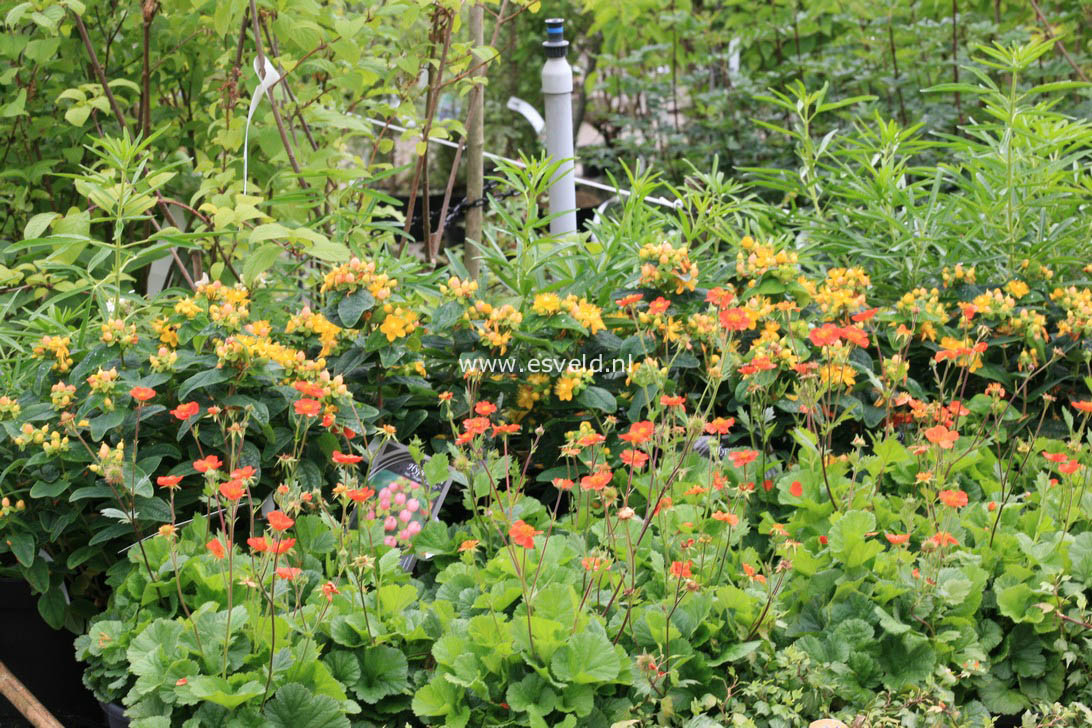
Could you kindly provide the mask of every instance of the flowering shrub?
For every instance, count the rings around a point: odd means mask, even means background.
[[[330,374],[322,354],[328,330],[312,318],[303,333],[293,319],[275,329],[266,321],[248,321],[249,292],[213,283],[174,305],[179,322],[163,316],[149,320],[113,320],[103,325],[100,340],[80,345],[66,337],[44,337],[34,353],[41,359],[37,380],[25,391],[0,397],[0,438],[6,451],[0,536],[19,571],[41,595],[39,610],[50,624],[81,631],[83,619],[97,612],[106,599],[101,576],[117,561],[118,550],[170,523],[173,512],[184,516],[214,511],[244,492],[262,499],[281,483],[317,491],[335,470],[327,457],[335,450],[349,450],[352,442],[367,442],[376,409],[353,401],[341,376]],[[223,486],[215,478],[232,475]]]

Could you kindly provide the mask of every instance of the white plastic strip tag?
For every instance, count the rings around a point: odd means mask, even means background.
[[[258,58],[254,58],[253,67],[260,83],[255,90],[251,100],[247,117],[244,138],[244,178],[243,193],[245,196],[247,189],[248,167],[248,144],[249,128],[254,113],[263,96],[268,92],[271,87],[282,78],[267,56],[263,57],[264,63],[264,74]]]

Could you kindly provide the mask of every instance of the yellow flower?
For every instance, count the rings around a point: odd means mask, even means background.
[[[532,308],[535,313],[544,316],[552,315],[560,310],[561,306],[561,300],[555,293],[544,293],[536,296],[533,303]]]
[[[1008,292],[1017,299],[1021,299],[1030,292],[1030,288],[1025,282],[1018,280],[1011,280],[1005,287]]]
[[[559,400],[564,401],[572,401],[574,388],[580,383],[580,378],[569,376],[564,376],[558,380],[555,386],[555,393]]]
[[[391,312],[387,314],[380,328],[381,332],[386,336],[389,342],[394,342],[396,339],[405,337],[412,333],[416,329],[417,325],[416,313],[406,310],[401,307],[397,307]]]

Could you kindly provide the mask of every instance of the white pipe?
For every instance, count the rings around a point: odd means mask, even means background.
[[[545,109],[546,131],[546,145],[549,158],[560,165],[549,189],[549,208],[552,219],[550,225],[552,235],[562,235],[577,232],[575,188],[572,94],[573,90],[573,70],[564,56],[568,42],[563,39],[563,19],[550,19],[546,21],[548,31],[544,46],[548,57],[541,74]]]

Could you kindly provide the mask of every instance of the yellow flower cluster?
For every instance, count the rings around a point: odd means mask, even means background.
[[[479,286],[477,281],[464,281],[455,276],[448,278],[447,284],[441,284],[439,288],[445,296],[450,296],[455,299],[465,299],[469,300],[478,289]]]
[[[640,283],[655,286],[665,281],[674,288],[674,293],[678,294],[695,289],[699,271],[698,265],[690,260],[688,247],[682,246],[677,248],[665,241],[659,244],[647,244],[639,250],[639,258],[642,262]]]
[[[160,372],[169,371],[173,369],[178,359],[178,353],[162,345],[158,350],[157,354],[153,354],[148,358],[153,371]]]
[[[948,315],[940,299],[940,294],[937,288],[928,289],[922,288],[916,288],[902,296],[896,304],[896,309],[911,316],[915,325],[919,327],[917,333],[923,340],[927,339],[935,341],[937,336],[936,325],[944,323],[948,319]],[[900,325],[899,332],[912,336],[915,332],[904,325]]]
[[[574,319],[592,335],[606,328],[602,318],[602,312],[600,308],[583,297],[577,299],[576,295],[568,295],[561,304],[569,314]]]
[[[8,396],[0,396],[0,419],[7,417],[17,418],[21,411],[21,407],[19,403]]]
[[[1030,293],[1030,288],[1026,282],[1017,279],[1014,279],[1006,284],[1005,288],[1011,295],[1017,299],[1021,299],[1022,298]]]
[[[54,408],[60,410],[67,408],[74,400],[76,389],[75,385],[67,385],[62,382],[58,382],[51,386],[51,402]]]
[[[241,284],[230,287],[218,281],[198,286],[193,297],[184,298],[175,305],[174,311],[192,320],[203,310],[201,303],[207,304],[208,313],[211,320],[229,328],[238,328],[249,315],[249,290]]]
[[[61,435],[59,431],[51,429],[48,423],[36,428],[29,422],[22,425],[20,430],[21,434],[13,439],[14,443],[21,451],[31,444],[39,445],[46,454],[53,454],[69,450],[69,437]]]
[[[560,311],[562,302],[559,296],[554,293],[544,293],[536,295],[533,301],[532,310],[535,314],[542,316],[550,316]]]
[[[749,235],[743,237],[740,242],[740,250],[737,254],[736,271],[739,276],[753,279],[773,270],[775,275],[783,280],[789,280],[795,275],[799,256],[794,252],[775,249],[773,245],[766,245],[758,243]]]
[[[108,394],[112,393],[119,376],[116,367],[106,370],[99,368],[96,372],[88,377],[87,381],[90,386],[92,392],[100,394]]]
[[[531,410],[536,402],[537,402],[546,394],[550,391],[550,380],[549,376],[540,373],[536,373],[528,376],[526,385],[522,385],[518,387],[516,406],[522,410]]]
[[[50,336],[46,334],[32,350],[32,355],[36,358],[42,359],[48,356],[54,359],[52,370],[63,373],[68,371],[73,366],[69,348],[70,342],[70,337]]]
[[[824,280],[818,285],[803,277],[799,278],[799,283],[809,294],[827,318],[832,319],[865,307],[866,303],[866,291],[872,285],[869,277],[862,268],[833,268],[828,271]]]
[[[291,317],[285,326],[285,332],[290,334],[300,329],[304,329],[318,336],[322,346],[320,356],[326,356],[335,348],[342,329],[328,320],[320,313],[312,312],[310,307],[305,307],[300,313]],[[256,322],[254,331],[265,331],[267,336],[269,327],[268,322]]]
[[[136,326],[131,324],[127,326],[122,319],[111,319],[101,325],[101,333],[100,340],[108,346],[119,344],[126,346],[133,346],[137,344],[139,340],[137,333]]]
[[[948,287],[956,283],[965,283],[971,285],[976,284],[976,269],[972,266],[965,269],[961,262],[960,264],[955,265],[953,269],[946,267],[942,269],[942,278],[944,287]]]
[[[392,292],[398,285],[398,280],[390,277],[386,273],[376,273],[376,262],[369,260],[362,260],[354,256],[349,262],[335,268],[325,276],[321,288],[322,293],[337,290],[354,290],[358,288],[365,288],[379,302],[384,302],[390,297]]]
[[[590,370],[581,368],[567,370],[557,381],[554,386],[554,392],[560,401],[570,401],[584,389],[594,376],[594,373]]]
[[[974,298],[972,302],[978,314],[1005,317],[1009,316],[1016,307],[1016,301],[1010,296],[1005,295],[999,288],[990,289]]]
[[[98,462],[88,466],[89,470],[102,476],[108,484],[119,484],[123,482],[123,467],[125,460],[125,441],[120,441],[116,447],[112,448],[105,442],[101,444],[97,454]]]
[[[152,323],[152,327],[159,339],[161,343],[169,347],[175,348],[179,346],[178,332],[178,325],[170,323],[167,318],[157,318]]]
[[[385,316],[379,330],[385,335],[389,342],[393,342],[397,339],[405,337],[413,333],[418,325],[417,313],[401,306],[396,307],[387,303],[383,308]]]
[[[1092,336],[1092,288],[1078,289],[1072,286],[1067,288],[1055,288],[1050,295],[1050,299],[1058,305],[1065,313],[1065,320],[1058,323],[1058,336],[1068,336],[1074,339]]]
[[[509,303],[496,307],[484,301],[478,300],[473,307],[466,312],[467,317],[482,317],[481,323],[474,321],[474,327],[480,338],[492,348],[497,349],[501,355],[507,353],[507,348],[512,336],[512,330],[519,326],[523,319],[523,315]]]

